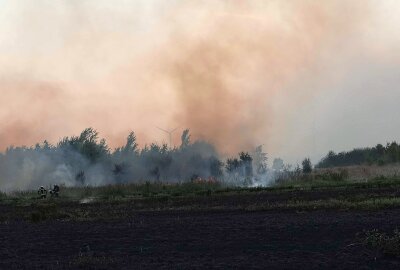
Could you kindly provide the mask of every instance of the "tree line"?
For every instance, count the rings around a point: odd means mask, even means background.
[[[389,143],[387,143],[385,147],[381,144],[376,145],[375,147],[363,148],[359,148],[346,152],[334,153],[336,152],[331,151],[315,166],[318,168],[325,168],[346,166],[359,165],[365,165],[363,164],[372,165],[372,164],[383,165],[393,163],[400,162],[400,146],[396,141]]]
[[[221,160],[216,149],[211,143],[198,140],[192,142],[189,130],[183,131],[180,145],[176,147],[170,147],[166,144],[153,143],[140,148],[135,133],[131,132],[127,137],[124,145],[115,149],[111,150],[105,139],[100,138],[98,132],[92,128],[87,128],[77,136],[65,137],[54,145],[47,142],[39,143],[31,147],[9,147],[4,153],[0,153],[0,188],[17,189],[31,188],[46,184],[65,183],[69,185],[96,185],[144,181],[157,181],[174,182],[191,181],[201,179],[221,179],[242,184],[266,173],[267,169],[267,154],[263,152],[261,146],[257,147],[253,153],[242,152],[236,157],[228,158],[225,162]]]

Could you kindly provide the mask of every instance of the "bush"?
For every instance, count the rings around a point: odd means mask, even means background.
[[[100,188],[100,196],[109,199],[122,198],[126,196],[127,194],[127,192],[126,185],[109,185]]]
[[[308,158],[307,158],[303,160],[302,165],[302,169],[303,173],[308,174],[312,172],[312,167],[311,160]]]
[[[349,174],[347,170],[340,170],[339,172],[331,171],[325,172],[322,174],[317,174],[315,178],[318,179],[326,181],[333,181],[338,182],[346,180],[348,178]]]
[[[5,199],[7,198],[7,194],[3,192],[0,191],[0,200]]]
[[[390,236],[384,233],[379,232],[378,230],[374,230],[365,232],[365,235],[363,240],[363,244],[370,248],[375,249],[387,256],[396,257],[400,257],[400,232],[396,229],[393,234],[394,235]]]
[[[385,165],[385,161],[383,159],[379,159],[377,163],[379,167],[380,166],[384,166]]]

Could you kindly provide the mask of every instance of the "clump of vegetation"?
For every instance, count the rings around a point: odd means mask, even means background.
[[[199,178],[200,179],[194,179],[190,182],[170,184],[159,182],[154,182],[146,181],[145,183],[133,184],[121,184],[102,186],[95,188],[91,188],[91,196],[103,199],[109,199],[113,200],[135,198],[169,197],[203,195],[210,195],[224,188],[224,187],[220,182],[208,180],[204,180]]]
[[[344,169],[339,170],[341,171],[329,171],[315,174],[315,179],[318,179],[326,181],[332,181],[337,182],[344,181],[348,179],[349,175],[348,171]]]
[[[302,172],[306,174],[310,174],[312,171],[312,164],[310,158],[307,158],[303,160],[302,165]]]
[[[111,150],[104,139],[100,138],[98,132],[92,128],[87,128],[78,136],[65,137],[54,146],[45,141],[32,147],[9,147],[4,154],[0,152],[0,178],[7,179],[7,189],[12,188],[14,182],[26,188],[34,186],[47,186],[64,183],[70,186],[120,184],[146,181],[176,183],[183,181],[189,181],[194,178],[208,179],[213,178],[221,179],[224,174],[224,164],[219,158],[218,152],[212,144],[204,141],[190,141],[189,129],[183,132],[181,145],[177,147],[154,143],[147,145],[140,149],[137,143],[135,134],[131,132],[128,136],[124,146]],[[240,153],[241,163],[239,167],[243,169],[243,173],[247,176],[252,176],[253,171],[252,164],[252,157],[247,153]]]
[[[331,170],[321,171],[310,171],[309,159],[305,159],[305,165],[301,170],[299,166],[293,170],[284,170],[276,173],[277,177],[275,181],[275,186],[280,187],[287,187],[291,186],[296,187],[318,187],[337,186],[345,184],[351,184],[355,182],[349,180],[349,174],[347,170],[343,169],[336,171]]]
[[[128,192],[125,185],[106,185],[108,186],[103,186],[98,188],[97,194],[102,198],[109,199],[114,199],[123,198],[127,196]]]
[[[117,261],[113,258],[109,256],[101,256],[95,255],[90,252],[81,253],[79,255],[71,259],[68,266],[72,268],[83,269],[109,269],[114,268]]]
[[[242,152],[240,153],[239,154],[239,158],[229,158],[226,163],[226,169],[229,174],[229,175],[233,176],[233,175],[237,176],[246,177],[251,177],[253,174],[253,170],[252,163],[253,159],[249,154],[249,153]]]
[[[380,232],[377,230],[373,230],[365,232],[362,241],[363,244],[369,248],[376,250],[380,252],[386,256],[396,257],[400,258],[400,231],[396,229],[392,235],[389,235],[385,233]]]

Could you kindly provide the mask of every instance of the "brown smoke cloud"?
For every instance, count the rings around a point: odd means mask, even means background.
[[[93,9],[90,5],[79,5],[69,6],[67,15],[60,11],[62,28],[49,29],[50,44],[20,56],[11,54],[0,58],[0,63],[6,63],[12,69],[2,73],[0,84],[2,97],[0,104],[0,149],[10,145],[30,144],[47,139],[54,142],[65,135],[75,134],[87,126],[96,127],[112,146],[120,145],[129,130],[134,129],[142,143],[163,139],[164,134],[158,132],[154,126],[190,128],[194,137],[214,142],[222,153],[229,154],[268,142],[280,120],[276,118],[274,104],[277,94],[287,96],[286,107],[278,110],[294,110],[298,107],[307,106],[306,100],[314,93],[301,87],[293,87],[318,75],[319,69],[326,64],[326,55],[340,51],[338,47],[363,26],[369,13],[367,1],[225,1],[171,1],[169,5],[158,3],[148,7],[146,15],[141,15],[141,7],[129,6],[134,11]],[[43,22],[38,9],[32,6],[23,12],[35,14],[22,24],[20,35],[29,30],[29,24],[34,20],[40,26]],[[51,42],[51,34],[61,30],[60,40]],[[25,42],[38,42],[34,36]],[[76,22],[75,14],[79,14],[79,26]],[[17,75],[8,76],[14,71]]]
[[[66,113],[64,104],[69,102],[66,92],[57,84],[36,81],[25,78],[10,78],[1,80],[0,79],[1,98],[0,102],[1,114],[0,144],[3,149],[12,145],[16,146],[40,142],[47,138],[53,139],[55,137],[49,135],[56,131],[68,131],[61,127],[60,123]]]
[[[176,124],[190,127],[197,138],[211,140],[224,153],[233,153],[242,149],[250,149],[267,141],[274,126],[275,117],[272,109],[276,94],[285,91],[296,100],[297,104],[287,101],[288,109],[296,109],[296,106],[305,106],[304,100],[310,93],[306,90],[299,94],[297,88],[287,89],[290,83],[309,73],[316,75],[321,59],[321,54],[332,49],[360,27],[366,13],[365,9],[353,4],[333,2],[301,1],[292,3],[278,4],[274,7],[248,2],[230,2],[218,10],[206,11],[202,16],[202,23],[190,29],[189,33],[179,27],[155,60],[161,68],[157,74],[170,84],[171,95],[176,97],[176,111],[173,118]],[[278,19],[269,18],[279,11],[283,12]],[[200,9],[205,7],[195,5],[190,8]]]

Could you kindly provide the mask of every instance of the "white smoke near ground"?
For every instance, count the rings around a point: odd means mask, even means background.
[[[73,171],[71,167],[65,164],[60,164],[56,166],[54,171],[49,174],[49,181],[48,181],[44,184],[46,185],[62,184],[68,187],[70,186],[74,186],[75,184],[75,175],[71,172]]]
[[[0,190],[7,191],[34,189],[40,186],[44,186],[49,187],[55,184],[61,184],[67,186],[74,186],[78,184],[75,178],[76,170],[73,166],[76,164],[83,166],[88,163],[84,157],[77,153],[70,152],[68,155],[60,155],[60,153],[55,153],[51,151],[46,151],[42,149],[10,148],[0,158]]]
[[[99,140],[97,131],[89,128],[84,130],[79,136],[65,137],[54,146],[46,142],[30,147],[9,147],[4,154],[0,154],[0,190],[5,191],[34,189],[41,186],[50,187],[56,184],[66,186],[95,186],[111,184],[142,183],[149,181],[154,182],[172,183],[216,179],[223,180],[223,165],[213,145],[206,142],[196,141],[191,142],[188,131],[183,137],[181,146],[177,148],[171,148],[166,145],[152,144],[141,149],[138,148],[134,132],[128,136],[126,145],[113,150],[109,149],[104,139]]]

